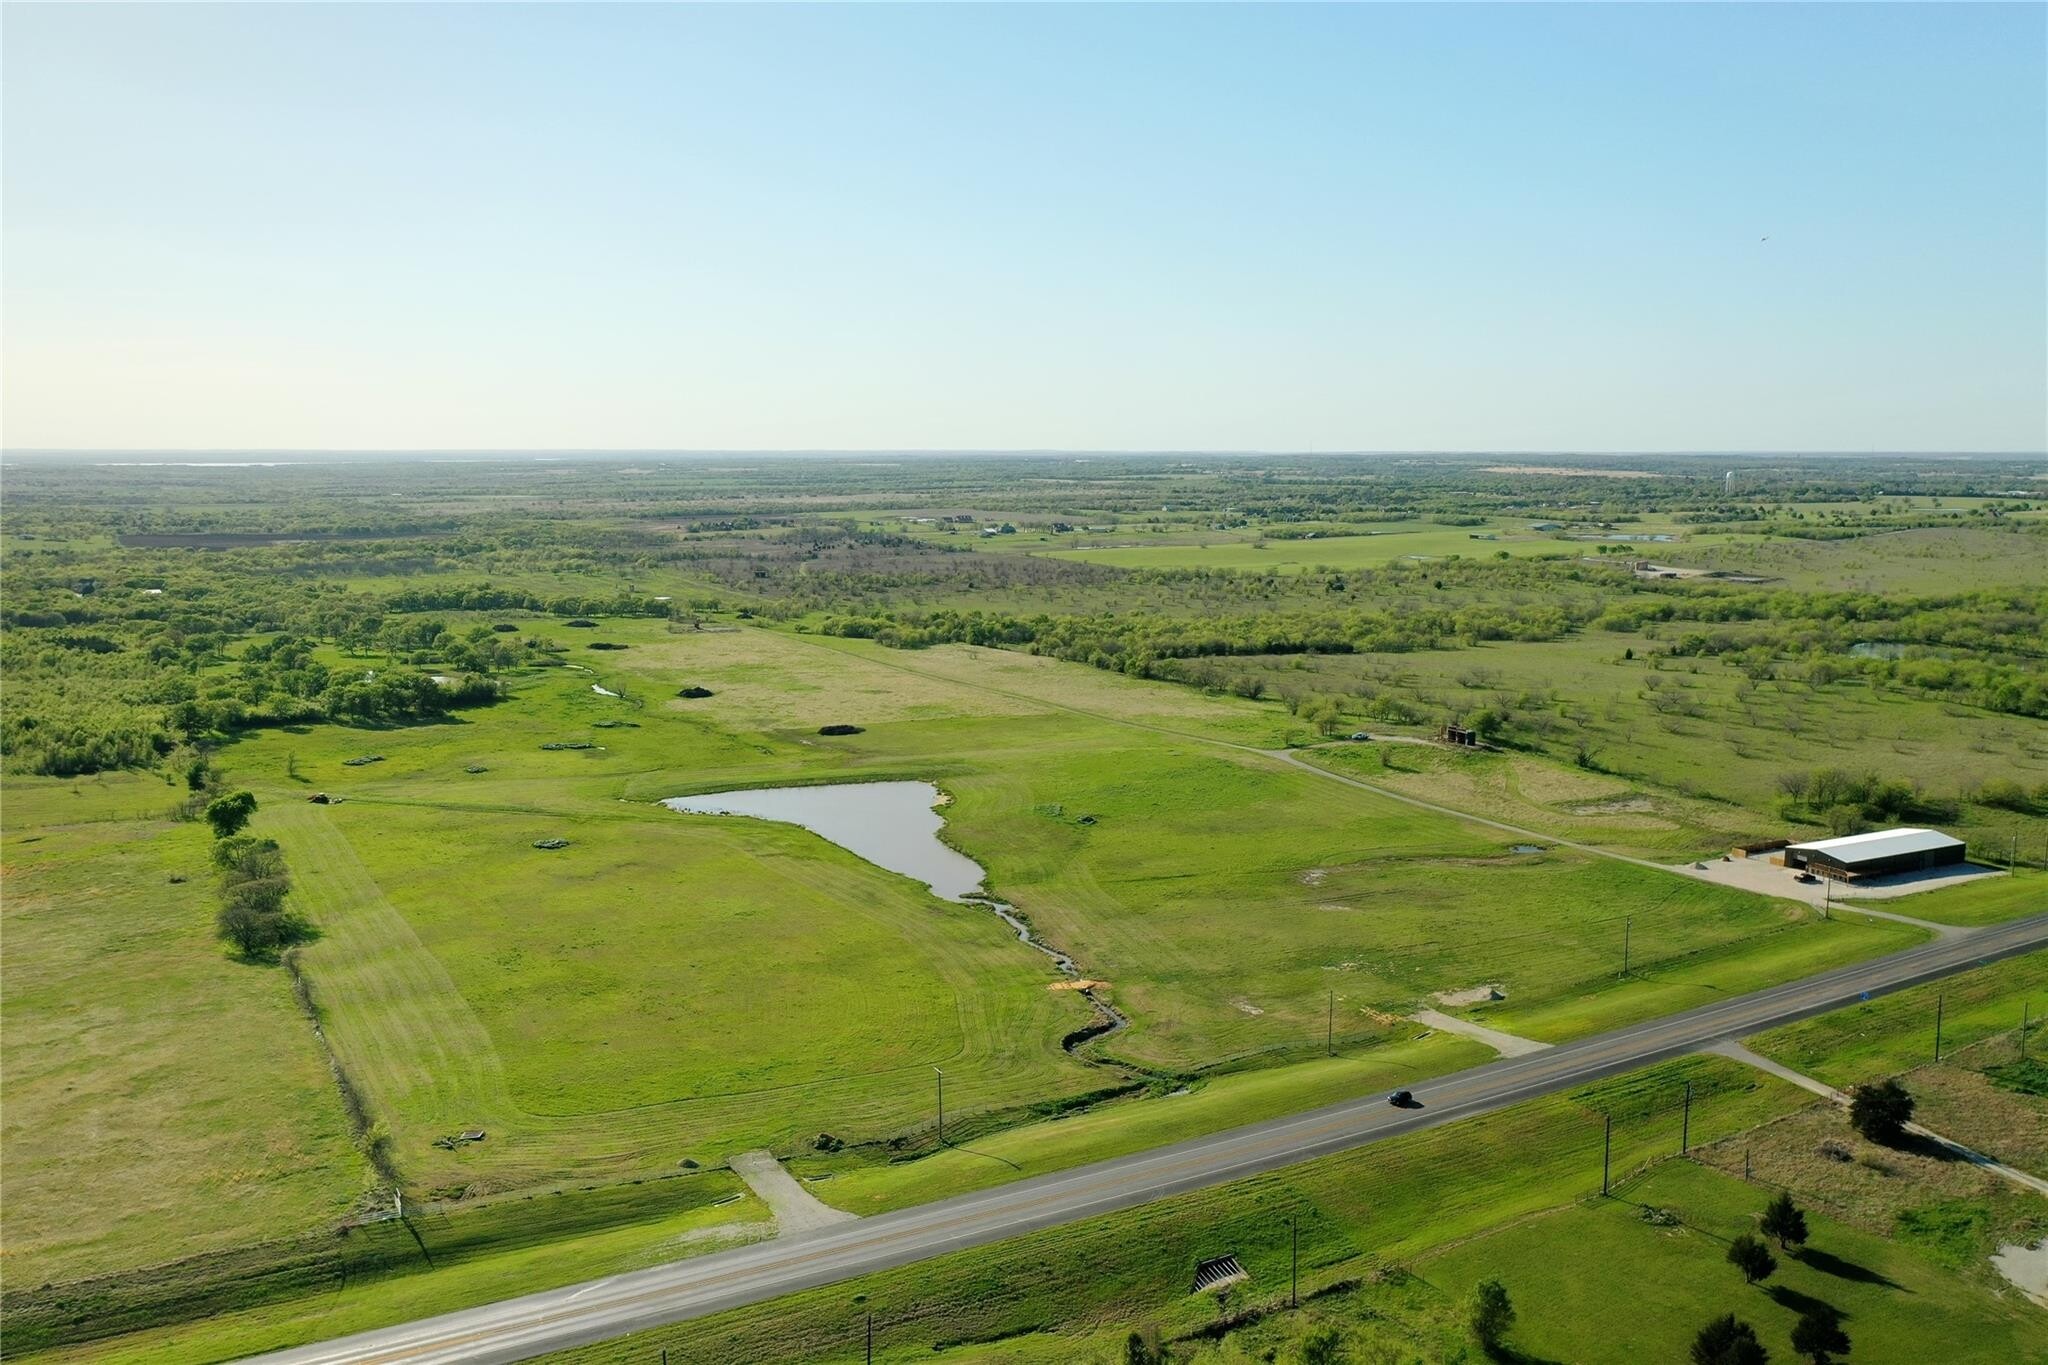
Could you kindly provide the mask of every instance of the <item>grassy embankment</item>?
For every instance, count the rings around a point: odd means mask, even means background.
[[[1192,1362],[1248,1360],[1333,1325],[1358,1349],[1377,1348],[1436,1362],[1470,1357],[1457,1306],[1479,1277],[1507,1281],[1521,1313],[1513,1341],[1526,1358],[1620,1362],[1679,1353],[1705,1318],[1730,1310],[1756,1325],[1773,1352],[1788,1354],[1790,1326],[1815,1301],[1840,1310],[1862,1360],[1910,1362],[1931,1357],[1984,1362],[2029,1358],[2048,1349],[2048,1318],[1998,1281],[1983,1258],[2005,1238],[2038,1235],[2048,1224],[2041,1200],[1989,1174],[1918,1151],[1875,1149],[1852,1136],[1837,1110],[1760,1081],[1772,1101],[1750,1110],[1762,1127],[1726,1121],[1731,1074],[1708,1068],[1716,1082],[1702,1164],[1668,1161],[1619,1184],[1615,1200],[1578,1198],[1530,1218],[1521,1202],[1529,1181],[1498,1169],[1501,1199],[1482,1231],[1464,1217],[1457,1178],[1407,1165],[1403,1172],[1448,1195],[1449,1213],[1409,1240],[1381,1224],[1374,1245],[1389,1262],[1407,1261],[1415,1276],[1376,1262],[1358,1284],[1321,1262],[1308,1283],[1344,1286],[1304,1312],[1252,1324],[1221,1344],[1182,1343],[1176,1357]],[[1908,1074],[1927,1120],[1953,1133],[1965,1108],[2007,1134],[2039,1133],[2043,1100],[2008,1088],[2012,1033],[1991,1033],[2027,999],[2040,1003],[2048,954],[2035,954],[1960,975],[1939,987],[1957,1006],[1956,1060]],[[1201,1307],[1186,1301],[1163,1309],[1118,1283],[1121,1313],[1083,1295],[1081,1311],[1044,1311],[1028,1330],[940,1352],[946,1361],[1116,1360],[1131,1328],[1164,1326],[1167,1335],[1196,1329]],[[1930,986],[1751,1038],[1760,1051],[1799,1064],[1818,1051],[1852,1057],[1842,1083],[1889,1072],[1923,1030]],[[1750,1228],[1776,1181],[1809,1208],[1810,1246],[1760,1289],[1745,1288],[1723,1259],[1728,1238]],[[1406,1207],[1406,1187],[1369,1163],[1396,1148],[1464,1141],[1491,1123],[1545,1150],[1522,1105],[1502,1115],[1281,1174],[1305,1177],[1314,1166],[1348,1167],[1376,1213]],[[903,1306],[880,1276],[843,1288],[846,1320],[876,1305],[889,1358],[908,1358],[960,1320],[922,1302]],[[733,1360],[757,1341],[744,1329],[760,1309],[704,1323],[695,1337],[649,1334],[646,1343],[699,1342],[684,1359]],[[1956,1103],[1955,1078],[1983,1078],[2004,1075],[2003,1110],[1989,1114],[1981,1092]],[[1012,1272],[1058,1283],[1061,1263],[1010,1259]],[[2008,1140],[2002,1155],[2038,1171],[2048,1150]],[[1660,1067],[1626,1082],[1641,1096],[1676,1078]],[[1811,1156],[1822,1141],[1854,1153],[1848,1167]],[[1624,1297],[1641,1308],[1618,1320],[1602,1308]],[[816,1359],[855,1358],[828,1345],[821,1323]],[[1086,1265],[1101,1243],[1085,1236],[1072,1251]],[[891,1310],[919,1316],[908,1342]],[[829,1291],[818,1291],[808,1309],[829,1317]],[[1754,1162],[1758,1184],[1729,1174]],[[1215,1232],[1196,1256],[1230,1240]],[[1700,1061],[1676,1064],[1700,1082]],[[1980,1134],[1958,1134],[1998,1151]]]
[[[863,1314],[876,1313],[879,1358],[930,1358],[935,1344],[994,1340],[1041,1328],[1057,1328],[1073,1350],[1106,1322],[1151,1321],[1182,1332],[1214,1321],[1215,1305],[1187,1297],[1186,1277],[1195,1259],[1225,1250],[1236,1252],[1255,1276],[1244,1302],[1269,1304],[1286,1293],[1290,1215],[1300,1216],[1303,1292],[1367,1276],[1431,1246],[1598,1189],[1603,1112],[1615,1114],[1615,1169],[1627,1172],[1676,1149],[1679,1117],[1673,1106],[1686,1079],[1695,1083],[1694,1140],[1738,1130],[1799,1102],[1796,1091],[1717,1058],[1683,1060],[1474,1120],[1122,1213],[802,1294],[680,1327],[590,1348],[575,1359],[654,1358],[664,1346],[675,1361],[759,1362],[858,1359]],[[144,1333],[108,1345],[92,1359],[204,1362],[406,1316],[385,1306],[386,1285],[364,1285],[325,1296],[312,1326],[271,1309],[229,1315],[208,1324],[204,1333]]]

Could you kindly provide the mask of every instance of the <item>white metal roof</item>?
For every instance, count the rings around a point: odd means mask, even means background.
[[[1917,828],[1901,828],[1789,845],[1791,849],[1822,853],[1849,860],[1873,859],[1961,846],[1962,841],[1937,831]]]

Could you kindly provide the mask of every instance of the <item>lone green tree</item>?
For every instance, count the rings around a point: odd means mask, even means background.
[[[257,807],[257,801],[253,793],[245,790],[213,799],[204,807],[204,816],[217,839],[226,839],[238,834],[247,824]]]
[[[1895,1145],[1903,1135],[1905,1126],[1911,1120],[1915,1106],[1913,1098],[1897,1080],[1889,1078],[1881,1082],[1857,1087],[1852,1097],[1849,1114],[1851,1126],[1866,1139],[1885,1145]]]
[[[1777,1241],[1781,1251],[1789,1252],[1793,1247],[1804,1245],[1809,1234],[1803,1212],[1794,1202],[1788,1192],[1781,1192],[1767,1206],[1761,1218],[1761,1229],[1764,1234]]]
[[[1468,1320],[1474,1336],[1488,1353],[1498,1352],[1517,1315],[1505,1286],[1498,1279],[1487,1279],[1476,1284],[1468,1302]]]
[[[1851,1345],[1849,1337],[1840,1324],[1839,1313],[1829,1305],[1818,1304],[1806,1311],[1792,1329],[1791,1344],[1794,1350],[1814,1365],[1830,1365],[1835,1358],[1848,1353]]]
[[[1725,1314],[1704,1325],[1695,1337],[1690,1354],[1692,1365],[1768,1365],[1769,1356],[1750,1325],[1737,1319],[1731,1314]]]
[[[1741,1270],[1748,1284],[1755,1284],[1767,1278],[1775,1271],[1777,1262],[1765,1244],[1752,1234],[1744,1233],[1738,1235],[1729,1245],[1726,1260]]]

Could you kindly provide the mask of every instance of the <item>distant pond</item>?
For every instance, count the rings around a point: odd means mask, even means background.
[[[937,809],[944,796],[934,784],[917,781],[889,781],[741,790],[666,799],[661,804],[685,814],[742,816],[798,825],[884,869],[924,882],[933,894],[945,900],[979,905],[995,915],[1025,944],[1048,957],[1059,972],[1071,978],[1083,977],[1072,957],[1041,940],[1014,907],[983,894],[984,870],[973,860],[942,842],[938,836],[944,822]],[[1107,983],[1078,979],[1071,983],[1096,1011],[1096,1021],[1068,1033],[1061,1044],[1069,1052],[1126,1027],[1129,1021],[1095,989]]]
[[[956,902],[981,893],[985,872],[976,862],[943,843],[938,836],[944,821],[935,808],[943,796],[931,782],[891,781],[741,790],[666,799],[661,803],[678,812],[711,815],[737,815],[798,825],[880,867],[924,882],[937,897]]]

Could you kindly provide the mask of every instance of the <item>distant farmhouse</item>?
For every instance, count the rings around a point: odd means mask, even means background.
[[[1838,880],[1856,880],[1959,864],[1965,860],[1965,842],[1934,830],[1903,828],[1789,845],[1783,850],[1783,865]]]

